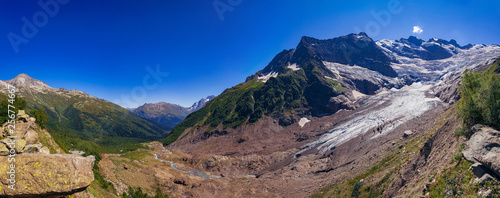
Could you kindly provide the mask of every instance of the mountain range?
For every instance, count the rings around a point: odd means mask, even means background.
[[[351,110],[358,108],[357,98],[364,95],[374,95],[385,90],[398,89],[416,82],[435,82],[443,79],[445,74],[461,69],[475,61],[482,61],[496,57],[498,46],[473,45],[459,46],[455,40],[446,41],[441,39],[432,39],[425,41],[412,36],[407,39],[374,41],[364,33],[360,33],[322,40],[303,36],[296,48],[280,52],[264,69],[249,77],[246,81],[226,90],[209,104],[188,116],[185,120],[175,127],[163,143],[171,144],[181,137],[185,137],[187,142],[194,142],[223,134],[227,134],[229,130],[238,130],[269,118],[278,123],[277,127],[286,127],[298,122],[304,117],[314,117],[319,118],[326,115],[331,115],[342,109]]]
[[[214,95],[203,98],[196,102],[190,107],[183,107],[179,105],[164,102],[154,103],[147,103],[136,108],[128,109],[132,112],[143,118],[160,124],[169,128],[173,128],[183,120],[191,113],[201,108],[205,105],[212,99],[215,97]]]

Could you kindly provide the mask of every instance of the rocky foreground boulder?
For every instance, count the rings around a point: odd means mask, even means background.
[[[60,197],[66,195],[70,195],[85,190],[91,183],[94,179],[94,174],[92,170],[95,160],[94,156],[83,157],[79,155],[71,154],[49,154],[52,153],[60,153],[51,136],[43,130],[35,123],[36,119],[30,117],[21,110],[16,120],[14,135],[9,133],[11,127],[6,123],[0,127],[0,197]],[[48,147],[52,148],[51,152]],[[44,139],[43,143],[40,139]]]
[[[462,152],[464,157],[468,160],[475,163],[479,163],[495,174],[500,178],[500,131],[495,130],[489,127],[481,125],[476,125],[471,129],[474,133],[468,141],[466,147]]]
[[[94,179],[94,175],[92,170],[95,160],[94,156],[83,157],[78,155],[62,154],[41,154],[43,153],[29,154],[16,155],[15,172],[16,190],[11,190],[8,186],[12,184],[6,179],[10,178],[10,163],[8,163],[8,156],[0,156],[0,197],[4,196],[13,197],[41,197],[61,195],[69,195],[86,189]]]

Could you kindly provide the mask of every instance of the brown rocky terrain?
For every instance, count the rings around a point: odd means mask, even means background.
[[[434,109],[394,129],[395,132],[375,139],[370,139],[371,133],[353,139],[324,154],[317,152],[309,152],[296,155],[306,143],[316,139],[330,128],[339,125],[348,120],[358,112],[362,112],[363,108],[353,111],[342,111],[333,115],[314,119],[301,127],[297,124],[286,127],[281,127],[270,118],[237,132],[233,129],[227,129],[224,135],[212,136],[202,141],[190,137],[190,135],[168,147],[173,153],[167,151],[163,152],[157,150],[149,151],[149,162],[157,164],[153,157],[154,152],[158,153],[159,159],[174,162],[178,168],[187,171],[194,169],[215,176],[224,176],[220,178],[213,178],[203,179],[171,169],[169,162],[161,166],[169,170],[171,174],[155,174],[156,179],[148,179],[152,181],[158,181],[161,176],[166,181],[164,185],[170,186],[167,192],[174,195],[180,193],[181,197],[188,196],[185,191],[195,194],[203,192],[206,197],[226,196],[203,184],[214,182],[218,185],[225,186],[224,191],[243,193],[239,197],[258,195],[262,197],[306,197],[312,192],[333,182],[340,182],[364,171],[384,157],[410,142],[414,141],[418,144],[424,144],[425,135],[439,122],[447,107],[442,106]],[[103,160],[100,164],[101,168],[109,172],[110,178],[117,177],[121,171],[127,171],[121,163],[130,163],[134,164],[133,160],[125,160],[117,162],[124,157],[111,155],[104,157],[112,160]],[[409,137],[403,138],[404,132],[409,130],[413,131]],[[416,157],[418,149],[407,154]],[[196,186],[188,189],[184,188],[187,184]],[[259,191],[255,191],[260,185],[266,186]],[[258,175],[258,178],[244,177],[249,175]],[[237,184],[239,180],[244,180],[245,185]],[[155,165],[150,165],[139,169],[143,170]],[[115,184],[115,186],[128,186],[128,184]],[[246,138],[234,134],[243,134]],[[192,144],[180,144],[184,141]],[[185,175],[180,180],[178,175]],[[215,144],[218,142],[225,142],[225,144]],[[366,129],[374,131],[377,129]]]
[[[99,164],[106,178],[113,183],[119,193],[124,192],[128,186],[141,187],[148,192],[154,192],[154,188],[159,187],[165,192],[175,197],[308,197],[313,192],[332,183],[340,183],[362,173],[394,152],[404,154],[407,163],[396,171],[407,172],[412,163],[418,165],[416,169],[421,173],[429,171],[435,174],[432,167],[439,167],[448,165],[447,160],[432,160],[440,158],[450,159],[453,153],[443,151],[459,146],[454,137],[448,134],[456,124],[453,115],[445,112],[448,107],[441,107],[433,110],[397,128],[395,133],[391,133],[387,136],[375,139],[370,139],[369,134],[351,140],[333,150],[324,154],[316,153],[305,153],[298,157],[289,158],[300,150],[293,148],[268,154],[256,152],[252,154],[238,155],[223,155],[204,153],[188,154],[174,150],[170,151],[161,147],[160,143],[152,143],[148,145],[148,149],[143,149],[122,155],[103,155],[103,159]],[[404,190],[393,192],[389,190],[387,196],[392,196],[407,193],[414,194],[421,190],[421,186],[411,187],[418,184],[418,180],[407,173],[406,183],[396,188]],[[167,160],[175,163],[176,168],[183,171],[196,170],[212,176],[220,176],[220,178],[203,178],[175,170]],[[428,155],[429,163],[420,163],[426,160],[420,152],[420,148],[426,148],[425,144],[430,139],[437,144]],[[364,179],[366,183],[376,183],[386,174],[392,170],[388,164],[380,173]],[[320,130],[323,123],[318,126],[308,123],[313,129]],[[409,130],[413,131],[408,137],[404,132]],[[255,174],[259,174],[259,178],[251,177]],[[156,153],[159,160],[154,159]]]

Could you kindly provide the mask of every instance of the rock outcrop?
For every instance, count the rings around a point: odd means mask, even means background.
[[[7,122],[0,129],[0,197],[58,197],[66,195],[70,195],[84,190],[89,186],[94,179],[94,174],[92,170],[95,160],[94,156],[83,157],[78,155],[60,154],[50,154],[52,148],[52,153],[62,153],[59,147],[46,131],[37,126],[36,119],[31,117],[20,110],[15,124],[15,133],[9,133],[14,127],[9,127]]]
[[[476,125],[471,129],[474,133],[468,141],[466,148],[462,152],[464,157],[468,160],[472,162],[479,163],[498,176],[500,176],[500,131],[495,130],[489,127],[481,125]]]
[[[4,144],[0,146],[0,156],[8,155],[11,149],[15,150],[15,154],[26,153],[41,153],[50,154],[50,150],[40,142],[38,132],[35,131],[40,129],[35,123],[36,119],[31,117],[22,110],[20,110],[17,116],[15,127],[15,134],[10,134],[10,130],[14,128],[14,127],[9,127],[7,122],[0,128],[0,144]],[[7,149],[7,152],[4,150]]]

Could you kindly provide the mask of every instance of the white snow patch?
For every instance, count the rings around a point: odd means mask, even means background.
[[[297,68],[297,64],[295,63],[291,65],[290,64],[286,67],[293,70],[293,71],[297,71],[301,69],[298,67]]]
[[[265,83],[266,82],[272,77],[277,77],[279,73],[277,72],[273,72],[275,71],[271,72],[263,76],[259,76],[258,79],[259,80]]]
[[[411,86],[416,89],[418,89],[422,87],[423,86],[421,82],[414,82]]]
[[[304,117],[300,119],[299,123],[298,123],[301,128],[307,123],[312,121]]]

